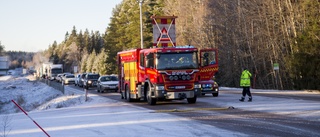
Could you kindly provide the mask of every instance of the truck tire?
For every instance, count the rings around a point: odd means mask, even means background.
[[[219,93],[212,93],[213,97],[218,97]]]
[[[125,99],[124,93],[121,91],[120,90],[121,98],[121,99]]]
[[[130,90],[128,86],[129,85],[126,85],[125,90],[125,97],[128,102],[132,102],[131,95],[130,94]]]
[[[189,104],[193,104],[196,103],[197,98],[196,94],[193,98],[187,98],[187,100]]]
[[[156,98],[151,98],[151,94],[149,94],[150,90],[150,88],[148,85],[147,90],[147,101],[149,105],[156,105],[156,100],[157,102]]]

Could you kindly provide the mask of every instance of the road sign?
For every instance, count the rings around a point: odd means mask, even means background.
[[[279,63],[275,63],[273,64],[274,70],[279,70]]]
[[[175,27],[175,18],[176,20],[177,16],[152,16],[150,17],[154,20],[152,21],[153,27],[153,46],[156,47],[169,47],[176,46],[176,42]]]
[[[161,32],[161,34],[157,40],[158,41],[170,41],[170,37],[168,35],[167,31],[165,27],[164,26]]]

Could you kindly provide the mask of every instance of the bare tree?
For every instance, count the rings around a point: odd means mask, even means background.
[[[11,123],[12,117],[11,117],[8,115],[4,115],[2,118],[2,125],[1,123],[2,130],[2,134],[0,136],[3,137],[7,137],[11,130]]]

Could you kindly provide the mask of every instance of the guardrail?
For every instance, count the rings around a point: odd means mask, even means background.
[[[39,81],[44,83],[48,85],[49,86],[53,87],[55,89],[61,91],[64,95],[65,93],[65,89],[64,85],[58,82],[49,80],[47,79],[39,79]]]

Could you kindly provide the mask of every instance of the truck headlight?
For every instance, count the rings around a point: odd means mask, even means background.
[[[89,80],[88,83],[89,84],[91,84],[93,82]]]
[[[205,87],[205,84],[202,84],[201,87]]]
[[[201,84],[196,84],[195,83],[194,88],[201,88]]]
[[[155,89],[158,90],[164,90],[164,86],[156,86]]]

